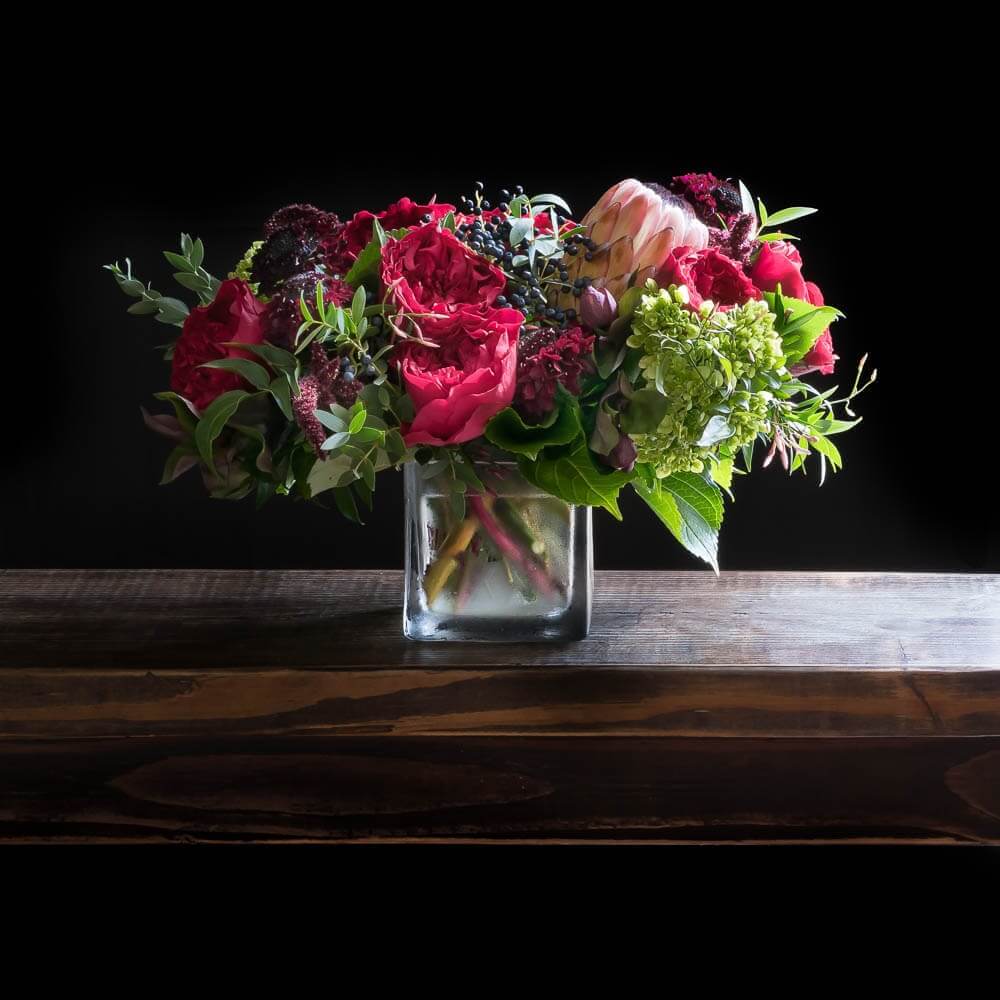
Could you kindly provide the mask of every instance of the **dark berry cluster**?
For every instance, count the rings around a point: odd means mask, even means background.
[[[554,302],[560,292],[569,290],[569,260],[552,260],[539,253],[534,268],[523,266],[523,256],[515,269],[514,259],[524,255],[526,248],[523,244],[511,246],[513,217],[510,213],[511,201],[524,195],[523,186],[500,190],[496,208],[484,195],[484,183],[476,182],[474,199],[462,195],[458,200],[460,222],[456,228],[456,236],[472,250],[503,269],[508,279],[506,294],[497,297],[497,306],[517,308],[528,318],[547,321],[551,325],[564,327],[576,318],[576,309],[562,309]],[[561,241],[562,249],[569,258],[582,256],[589,261],[597,247],[590,238],[575,233]],[[569,220],[561,214],[556,214],[556,225],[560,227]],[[521,206],[521,214],[526,217],[532,210],[526,203]],[[541,218],[548,220],[548,214],[543,212]]]

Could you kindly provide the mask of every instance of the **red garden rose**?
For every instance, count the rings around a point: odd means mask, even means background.
[[[386,290],[401,309],[407,312],[424,314],[433,313],[437,318],[419,317],[416,322],[430,337],[443,336],[456,324],[456,317],[460,312],[491,306],[505,286],[506,280],[502,270],[471,251],[448,230],[439,230],[436,224],[430,223],[414,229],[398,241],[390,241],[384,249],[382,259],[382,280]]]
[[[254,357],[250,352],[224,345],[228,342],[259,343],[263,340],[261,319],[265,306],[256,299],[246,282],[236,279],[222,281],[212,304],[194,308],[185,321],[181,335],[175,345],[172,362],[171,389],[191,402],[200,410],[205,409],[213,400],[226,391],[242,387],[247,383],[237,374],[217,369],[198,367],[207,362],[229,357]]]
[[[791,373],[797,377],[815,372],[826,375],[833,374],[835,369],[835,361],[839,359],[835,352],[829,326],[820,336],[809,351],[800,361],[793,364],[790,368]],[[818,286],[811,282],[806,282],[807,301],[816,306],[824,305],[824,298]]]
[[[406,349],[400,368],[402,382],[415,408],[415,416],[411,424],[403,430],[406,445],[447,445],[465,442],[481,436],[488,421],[512,402],[516,388],[517,338],[524,316],[514,309],[491,309],[481,313],[469,310],[461,314],[457,325],[437,348],[413,344]]]
[[[710,300],[723,309],[760,297],[760,292],[744,271],[741,264],[731,259],[716,248],[697,250],[682,246],[674,249],[663,264],[656,276],[657,283],[663,288],[671,284],[687,286],[691,307],[697,310],[705,299]]]
[[[455,209],[451,204],[442,203],[418,204],[406,196],[381,212],[376,214],[368,211],[359,211],[346,225],[341,235],[342,245],[348,254],[356,257],[367,245],[373,237],[373,219],[377,218],[386,231],[420,225],[426,215],[430,215],[433,222],[439,220]]]
[[[756,286],[763,291],[774,291],[779,283],[783,295],[809,301],[807,285],[802,276],[802,258],[797,249],[789,242],[779,240],[761,244],[758,257],[750,269],[750,276]]]
[[[805,280],[802,275],[802,259],[800,253],[791,243],[784,241],[774,241],[761,245],[759,256],[751,269],[751,276],[758,287],[766,291],[774,291],[779,283],[783,295],[803,300],[815,306],[824,305],[824,296],[817,284]],[[834,352],[831,334],[828,327],[818,339],[808,354],[789,369],[796,376],[818,371],[822,374],[833,374],[837,356]]]

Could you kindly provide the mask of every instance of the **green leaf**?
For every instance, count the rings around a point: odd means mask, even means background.
[[[792,207],[777,211],[766,217],[766,223],[763,219],[761,224],[765,224],[769,227],[781,225],[816,213],[818,209],[807,207]]]
[[[324,441],[321,447],[323,451],[331,451],[343,447],[350,439],[350,434],[346,432],[335,432]]]
[[[764,293],[770,309],[779,319],[776,328],[781,335],[783,348],[786,358],[786,363],[791,364],[805,356],[822,333],[832,322],[843,317],[843,313],[831,306],[823,306],[817,307],[806,301],[772,292]]]
[[[609,340],[601,339],[594,353],[598,374],[604,379],[608,379],[622,365],[628,350],[627,345],[623,343],[619,346]]]
[[[129,306],[126,311],[132,315],[154,315],[160,311],[160,306],[157,300],[143,299]]]
[[[533,232],[534,226],[533,218],[529,215],[528,217],[518,218],[511,223],[511,232],[509,238],[509,244],[512,248],[518,246],[524,239],[529,238]]]
[[[238,342],[228,342],[222,346],[229,346],[243,348],[256,354],[265,360],[273,369],[295,373],[298,363],[295,355],[283,349],[267,343],[249,344]]]
[[[726,490],[730,489],[732,485],[733,469],[733,461],[731,458],[716,460],[710,456],[710,474],[713,481],[719,486]]]
[[[204,246],[202,240],[199,238],[194,240],[190,250],[189,257],[192,266],[196,269],[203,263],[204,257]]]
[[[761,234],[757,237],[758,241],[763,243],[784,240],[798,240],[799,238],[789,234],[781,232]]]
[[[546,204],[554,205],[564,211],[569,216],[572,212],[567,202],[558,195],[545,193],[543,194],[532,196],[530,200],[533,207],[537,205]]]
[[[825,437],[821,436],[817,436],[810,442],[812,449],[828,458],[835,472],[843,467],[843,461],[840,453],[836,446]]]
[[[359,286],[355,292],[352,300],[351,309],[351,314],[356,328],[360,324],[364,314],[366,299],[366,292],[364,286]]]
[[[827,436],[845,432],[860,423],[863,418],[859,418],[851,421],[846,421],[835,419],[821,419],[813,424],[814,429],[820,433]]]
[[[442,229],[454,232],[456,228],[456,220],[454,211],[449,211],[443,219],[442,218],[441,225]]]
[[[385,246],[388,241],[388,238],[383,227],[377,218],[373,218],[373,235],[374,239],[378,244],[380,249]]]
[[[154,398],[171,403],[175,411],[176,417],[183,428],[190,433],[193,433],[197,422],[201,416],[194,404],[173,391],[165,391],[154,394]]]
[[[378,266],[381,259],[381,251],[382,245],[377,239],[373,239],[359,255],[343,280],[348,284],[357,287],[365,280],[376,275]]]
[[[618,444],[621,439],[621,434],[615,424],[613,414],[609,410],[606,403],[602,403],[597,409],[594,418],[594,427],[588,442],[590,449],[600,455],[608,455]]]
[[[758,210],[758,215],[761,227],[767,226],[769,218],[765,205],[762,200],[758,198],[757,200]]]
[[[179,254],[169,251],[163,251],[163,254],[167,261],[181,272],[192,273],[196,272],[197,266],[192,264],[187,258]]]
[[[655,389],[649,388],[639,389],[634,393],[622,415],[622,429],[627,433],[649,433],[656,430],[663,419],[669,406],[669,400]]]
[[[195,442],[202,459],[214,476],[218,474],[214,464],[213,445],[227,422],[235,413],[240,405],[249,395],[246,391],[237,389],[222,394],[205,410],[195,430]]]
[[[734,432],[724,416],[713,416],[707,423],[697,444],[701,447],[710,447],[732,436]]]
[[[159,485],[165,485],[173,481],[198,464],[197,457],[190,447],[183,445],[179,445],[172,450],[166,460]]]
[[[375,488],[375,481],[376,471],[374,466],[370,460],[366,458],[363,459],[358,467],[358,471],[362,480],[367,486],[373,492]]]
[[[269,388],[271,378],[268,372],[260,365],[253,361],[243,358],[225,358],[205,363],[199,366],[233,372],[244,378],[257,389],[262,390]]]
[[[363,407],[353,414],[347,431],[352,435],[356,434],[365,426],[366,412]]]
[[[187,272],[176,272],[173,276],[177,283],[183,287],[201,294],[207,294],[210,289],[210,284],[199,275]]]
[[[291,404],[291,393],[292,389],[290,380],[291,376],[287,373],[282,373],[272,380],[267,387],[284,417],[288,420],[293,420],[293,412]]]
[[[323,425],[332,431],[337,432],[347,432],[348,423],[336,414],[322,410],[315,410],[314,415]]]
[[[352,433],[352,440],[355,443],[368,444],[375,442],[382,444],[385,438],[385,432],[373,426],[364,426],[357,431]]]
[[[554,450],[551,457],[543,453],[535,462],[522,456],[518,462],[521,473],[530,482],[551,495],[572,504],[603,507],[617,519],[623,519],[616,499],[620,489],[632,479],[632,474],[614,471],[602,472],[598,470],[589,451],[585,438],[581,435],[575,444]]]
[[[492,418],[485,428],[484,435],[492,443],[505,451],[535,459],[543,448],[548,446],[565,445],[574,441],[581,432],[580,411],[578,401],[567,393],[561,392],[558,398],[556,407],[540,424],[526,424],[522,418],[512,407],[508,407]]]
[[[661,480],[650,477],[637,479],[631,484],[639,495],[687,550],[710,565],[718,574],[718,533],[722,523],[723,509],[721,494],[717,488],[695,473],[681,472]]]
[[[354,497],[350,487],[339,487],[332,490],[335,503],[342,515],[349,520],[359,524],[362,523]]]

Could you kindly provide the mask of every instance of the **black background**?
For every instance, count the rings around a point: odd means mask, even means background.
[[[338,105],[336,79],[318,93],[292,80],[292,92],[272,87],[260,67],[219,65],[215,76],[131,54],[95,59],[42,110],[24,111],[23,186],[10,208],[23,239],[8,284],[30,274],[31,294],[19,300],[7,341],[32,350],[24,364],[8,362],[8,386],[30,392],[9,432],[3,475],[4,518],[0,563],[7,566],[377,567],[402,565],[401,476],[380,476],[374,514],[362,529],[313,504],[277,499],[264,508],[207,499],[195,472],[168,487],[156,486],[168,447],[139,420],[139,404],[157,409],[152,393],[167,386],[169,371],[154,347],[174,330],[124,313],[129,303],[100,265],[130,255],[138,276],[168,294],[180,294],[159,251],[174,248],[181,229],[204,238],[207,268],[222,275],[237,261],[271,211],[291,201],[310,201],[345,216],[362,207],[377,210],[401,196],[454,200],[481,178],[491,190],[522,183],[529,192],[559,191],[580,215],[612,183],[627,175],[656,181],[693,169],[740,177],[773,209],[799,203],[819,207],[819,215],[795,223],[808,275],[847,316],[834,327],[840,385],[850,385],[859,356],[868,351],[880,380],[856,405],[865,422],[838,440],[846,468],[819,489],[816,476],[787,478],[778,465],[737,480],[721,538],[723,569],[985,571],[1000,567],[995,515],[983,480],[991,476],[994,432],[986,419],[994,393],[990,354],[998,333],[974,311],[994,281],[976,247],[986,250],[996,182],[980,165],[984,151],[963,79],[953,73],[929,77],[919,59],[883,54],[879,63],[861,57],[829,87],[781,69],[721,84],[721,97],[636,76],[624,96],[611,89],[574,96],[572,73],[522,104],[442,60],[430,70],[365,69],[373,97]],[[622,524],[596,511],[596,564],[602,568],[698,568],[635,497],[625,493]],[[930,112],[944,94],[950,117]]]

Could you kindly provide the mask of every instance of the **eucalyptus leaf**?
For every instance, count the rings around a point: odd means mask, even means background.
[[[532,196],[530,200],[533,207],[540,204],[549,204],[554,205],[565,212],[567,215],[571,215],[572,211],[566,201],[558,195],[547,193],[537,195]]]

